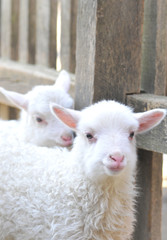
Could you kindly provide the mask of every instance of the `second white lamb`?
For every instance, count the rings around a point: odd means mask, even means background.
[[[8,91],[3,88],[0,88],[0,92],[4,94],[17,108],[21,109],[21,115],[19,120],[0,120],[0,131],[1,141],[3,138],[5,142],[13,141],[13,145],[15,140],[19,140],[41,146],[45,146],[52,147],[56,145],[63,146],[68,146],[72,144],[73,140],[73,135],[72,131],[53,116],[49,108],[49,103],[53,102],[67,108],[73,108],[73,100],[68,92],[70,87],[70,75],[64,70],[60,72],[60,73],[54,85],[42,85],[34,87],[33,89],[26,94],[23,94],[11,91]]]

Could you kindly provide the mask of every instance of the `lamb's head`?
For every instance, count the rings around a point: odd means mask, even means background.
[[[55,84],[53,85],[43,85],[34,87],[31,91],[26,94],[22,94],[6,90],[2,88],[0,90],[14,105],[22,110],[21,113],[20,125],[23,132],[22,136],[24,137],[25,141],[30,142],[37,145],[50,147],[56,145],[64,146],[68,146],[72,144],[73,138],[72,130],[57,119],[53,115],[50,110],[49,106],[50,102],[53,102],[67,108],[73,108],[73,100],[68,93],[70,85],[70,77],[68,73],[64,70],[60,72],[60,73]]]
[[[98,176],[111,176],[120,174],[126,170],[124,169],[129,169],[133,171],[135,169],[137,157],[136,156],[135,135],[148,130],[159,124],[165,115],[165,110],[157,109],[138,114],[136,114],[128,107],[114,101],[102,101],[91,106],[81,111],[81,112],[73,110],[68,110],[58,106],[52,105],[52,112],[67,125],[77,132],[77,136],[75,142],[73,151],[80,162],[84,171],[89,175]]]

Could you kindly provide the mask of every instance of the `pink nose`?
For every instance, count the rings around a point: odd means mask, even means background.
[[[65,141],[71,141],[72,140],[72,136],[62,136],[61,138]]]
[[[120,163],[124,160],[124,156],[123,155],[115,154],[113,155],[111,155],[109,156],[111,160],[116,161],[114,162]]]

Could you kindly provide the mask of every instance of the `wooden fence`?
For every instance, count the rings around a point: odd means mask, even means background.
[[[1,51],[0,70],[0,85],[15,90],[25,92],[34,85],[53,82],[57,74],[56,70],[49,69],[58,67],[59,60],[64,68],[75,74],[75,108],[80,109],[92,103],[102,99],[114,99],[128,104],[134,107],[136,111],[145,111],[156,107],[167,108],[167,13],[167,1],[163,0],[77,0],[1,0],[0,47]],[[137,223],[134,235],[134,240],[161,240],[162,171],[162,153],[167,153],[167,117],[161,125],[150,133],[139,137],[137,142],[139,149],[138,175],[137,180],[142,194],[138,197],[137,210]],[[0,102],[7,103],[1,96]],[[75,53],[76,52],[76,72],[75,69]],[[77,42],[76,51],[75,51],[75,42]],[[77,29],[76,26],[76,14],[77,16]]]
[[[76,35],[77,0],[7,0],[0,0],[0,85],[10,90],[20,91],[24,93],[31,89],[34,85],[41,84],[52,84],[57,76],[57,72],[55,70],[65,69],[73,73],[75,72]],[[1,116],[5,119],[12,118],[17,116],[17,109],[9,108],[1,104],[0,109]],[[0,95],[1,103],[10,104],[4,97]],[[49,68],[53,68],[54,70],[50,70]]]

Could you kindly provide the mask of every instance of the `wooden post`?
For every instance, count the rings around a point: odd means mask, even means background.
[[[1,34],[1,57],[5,58],[6,59],[10,59],[11,55],[11,0],[1,0]]]
[[[50,10],[50,1],[44,0],[37,0],[36,17],[36,22],[37,25],[36,30],[36,64],[47,66],[49,65],[49,28]]]
[[[32,64],[35,64],[36,47],[36,0],[29,0],[29,7],[28,24],[28,62]]]
[[[74,73],[75,71],[75,64],[76,42],[76,30],[77,10],[77,5],[78,1],[76,0],[68,0],[70,1],[63,0],[59,0],[61,13],[61,33],[60,39],[61,41],[60,46],[61,44],[60,54],[61,68],[69,71]]]
[[[71,16],[70,33],[70,66],[69,68],[71,73],[75,73],[76,63],[76,32],[77,16],[77,12],[78,0],[71,0]]]
[[[144,26],[143,43],[143,47],[142,56],[143,54],[142,63],[142,88],[145,92],[154,93],[158,95],[167,95],[167,73],[166,75],[167,67],[166,61],[167,45],[167,27],[166,29],[167,21],[167,2],[163,0],[145,0],[145,7]]]
[[[139,150],[138,176],[137,182],[139,187],[140,194],[137,200],[137,223],[136,230],[134,236],[134,240],[161,240],[161,219],[162,197],[162,154],[148,151],[144,150]]]
[[[0,57],[1,55],[1,23],[0,25]],[[1,6],[2,8],[1,4],[2,4],[1,0],[0,1],[0,23],[1,21],[1,13],[2,15],[1,10]]]
[[[16,0],[11,2],[12,3],[11,8],[11,59],[14,60],[18,60],[18,55],[19,51],[18,53],[19,47],[19,16],[20,4],[20,0]]]
[[[57,0],[51,0],[50,3],[50,23],[49,29],[50,27],[49,36],[50,34],[49,39],[49,67],[54,68],[56,68],[57,51]]]
[[[64,0],[60,0],[61,18],[61,48],[60,53],[61,65],[62,69],[70,70],[70,30],[71,12],[71,0],[68,1]]]
[[[11,31],[12,33],[11,24],[11,18],[12,4],[11,0],[1,0],[1,38],[1,57],[4,59],[10,59],[12,50],[11,49],[11,35],[12,37]],[[8,119],[9,115],[9,110],[7,106],[7,105],[0,104],[0,112],[1,118],[6,119],[4,120]]]
[[[78,13],[77,36],[77,53],[76,60],[77,64],[76,71],[76,82],[75,105],[78,110],[96,101],[103,99],[115,99],[125,103],[127,93],[136,93],[140,92],[140,85],[141,43],[143,14],[143,0],[128,0],[124,1],[120,0],[95,0],[80,0],[78,3]]]
[[[29,0],[21,0],[20,3],[20,8],[19,13],[20,11],[19,24],[19,61],[23,63],[27,63],[28,61],[28,25],[29,7]]]
[[[151,0],[145,0],[145,5],[144,28],[143,41],[142,74],[142,88],[145,92],[157,94],[161,95],[165,95],[167,87],[167,77],[166,72],[167,68],[166,61],[166,51],[167,31],[166,27],[167,21],[167,5],[166,1],[160,0],[161,1]],[[139,187],[142,193],[138,200],[138,219],[134,239],[151,240],[161,240],[161,225],[162,191],[162,154],[158,154],[154,152],[149,152],[144,150],[140,150],[139,159],[139,170],[138,179]],[[141,225],[142,221],[145,224]]]

